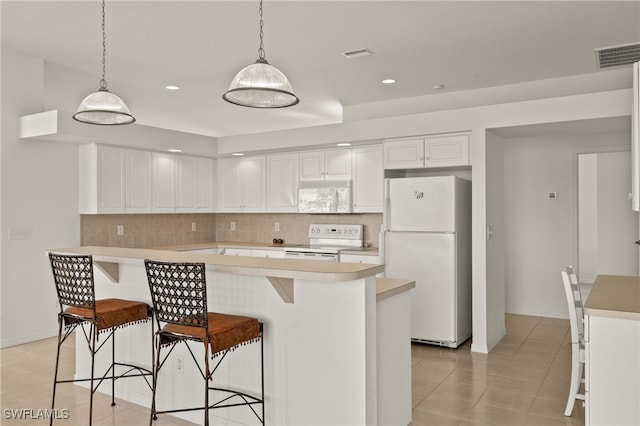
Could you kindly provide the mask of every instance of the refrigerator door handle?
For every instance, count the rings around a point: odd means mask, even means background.
[[[390,178],[385,179],[384,192],[384,196],[383,219],[383,229],[388,231],[391,220],[390,222],[391,215],[390,217],[391,212],[390,207]]]

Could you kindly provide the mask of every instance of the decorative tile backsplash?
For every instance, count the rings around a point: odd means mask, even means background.
[[[308,244],[308,227],[312,223],[364,224],[364,243],[377,248],[379,232],[382,222],[382,214],[315,215],[288,213],[224,214],[206,214],[147,214],[81,215],[81,245],[108,246],[142,248],[216,241],[263,243],[271,244],[274,238],[282,239],[286,244]],[[122,235],[118,235],[118,226],[122,226]],[[277,222],[280,230],[275,232]],[[231,230],[233,222],[236,230]]]
[[[201,242],[215,241],[216,225],[215,214],[114,214],[112,215],[81,215],[81,245],[111,246],[140,248],[145,247],[153,247]],[[123,235],[118,235],[118,226],[123,226]],[[194,222],[196,231],[191,229]]]
[[[271,243],[274,238],[281,239],[287,244],[309,244],[308,230],[310,223],[364,224],[364,243],[377,247],[380,228],[382,221],[382,214],[315,215],[305,214],[280,214],[269,213],[265,214],[216,214],[216,241],[227,241]],[[235,231],[231,230],[231,222],[235,222]],[[279,223],[279,231],[275,231],[275,223]]]

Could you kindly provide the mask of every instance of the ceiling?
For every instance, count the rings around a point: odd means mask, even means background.
[[[294,1],[264,0],[264,44],[267,60],[287,74],[301,102],[295,107],[273,110],[244,108],[224,102],[221,97],[235,73],[258,58],[258,0],[212,1],[144,1],[108,0],[106,9],[107,55],[107,79],[109,89],[123,98],[140,124],[217,137],[303,127],[342,122],[344,111],[364,104],[423,96],[441,96],[454,92],[602,72],[598,70],[593,49],[640,41],[640,1]],[[98,88],[101,66],[100,0],[56,1],[1,1],[2,47],[45,59],[45,106],[73,112],[83,97]],[[369,47],[375,54],[371,56],[347,60],[341,52]],[[169,91],[163,88],[168,84],[179,85],[180,91]],[[380,84],[385,77],[398,80],[392,85]],[[444,89],[433,89],[439,83]]]

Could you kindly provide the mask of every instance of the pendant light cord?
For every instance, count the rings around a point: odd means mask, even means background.
[[[102,0],[102,44],[103,48],[102,61],[102,78],[100,81],[100,90],[107,91],[107,83],[105,78],[106,72],[106,43],[105,20],[105,0]]]
[[[263,17],[263,4],[262,0],[260,0],[259,5],[259,14],[260,18],[259,25],[259,33],[260,43],[258,51],[258,60],[257,62],[265,63],[267,62],[265,58],[265,52],[263,46],[263,24],[264,26]]]

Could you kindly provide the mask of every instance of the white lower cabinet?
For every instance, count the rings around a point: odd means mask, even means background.
[[[362,263],[369,264],[381,264],[379,256],[375,255],[360,255],[344,254],[340,254],[340,262]]]
[[[279,250],[281,249],[276,250],[258,249],[252,249],[251,252],[251,256],[255,257],[276,258],[284,258],[285,255],[284,250]]]
[[[228,255],[233,256],[250,256],[254,257],[277,258],[284,258],[284,250],[254,249],[237,248],[226,248],[220,249],[220,254]]]
[[[632,425],[640,425],[640,320],[587,315],[585,319],[586,360],[585,369],[585,397],[586,401],[585,422],[587,426]]]
[[[224,248],[220,250],[220,254],[232,256],[251,256],[252,249],[232,248]]]

